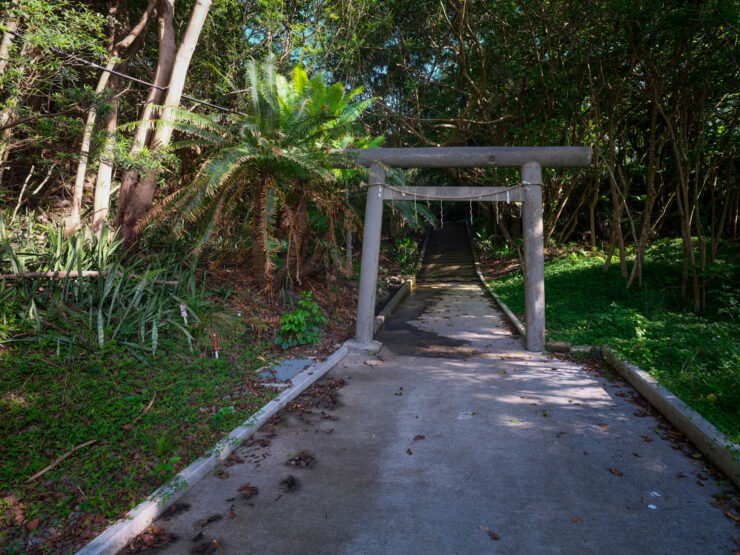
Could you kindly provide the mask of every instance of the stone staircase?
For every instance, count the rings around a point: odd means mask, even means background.
[[[466,227],[464,223],[446,223],[443,229],[433,230],[430,234],[422,266],[417,279],[421,282],[469,282],[478,280],[475,270],[474,261],[468,238]]]

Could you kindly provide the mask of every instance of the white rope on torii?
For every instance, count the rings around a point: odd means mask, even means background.
[[[357,163],[370,169],[364,227],[356,332],[352,347],[368,350],[378,350],[379,344],[373,341],[373,329],[383,209],[383,200],[407,200],[421,198],[425,200],[498,201],[505,200],[523,203],[523,218],[525,269],[525,306],[526,348],[531,351],[543,351],[545,342],[545,313],[542,181],[542,168],[585,167],[591,165],[592,151],[587,147],[433,147],[429,148],[393,148],[355,149],[342,151]],[[521,172],[521,183],[512,187],[394,187],[386,184],[386,167],[409,168],[498,167],[518,167]]]

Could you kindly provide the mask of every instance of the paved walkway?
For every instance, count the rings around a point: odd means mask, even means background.
[[[226,553],[690,553],[727,553],[736,548],[732,535],[739,535],[733,523],[709,503],[720,489],[708,476],[701,461],[689,457],[669,441],[661,440],[662,423],[632,402],[633,391],[623,383],[612,383],[581,365],[527,353],[477,284],[452,283],[422,286],[404,302],[377,338],[385,344],[378,356],[351,355],[328,375],[328,379],[344,378],[347,385],[338,391],[339,405],[322,419],[317,410],[306,423],[290,415],[267,446],[238,450],[247,462],[225,468],[230,477],[204,479],[182,500],[190,509],[157,524],[180,536],[165,552],[186,553],[215,539]],[[286,459],[304,450],[316,459],[307,469],[286,466]],[[259,494],[246,501],[237,490],[243,482],[259,488]],[[300,483],[297,489],[280,484],[290,474]],[[223,517],[204,527],[200,523],[215,514]]]

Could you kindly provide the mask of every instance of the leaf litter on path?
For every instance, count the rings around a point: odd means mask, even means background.
[[[154,527],[150,527],[130,541],[125,549],[124,553],[140,553],[145,552],[151,549],[158,549],[177,539],[175,535],[167,532],[164,528]]]
[[[292,457],[286,461],[286,464],[292,466],[300,468],[305,468],[309,466],[313,461],[314,457],[304,450],[299,453],[299,454]]]
[[[409,445],[406,450],[406,454],[411,455],[413,455],[413,451],[411,447],[415,442],[426,439],[426,435],[416,435],[413,439],[411,443]]]
[[[250,486],[249,481],[240,485],[238,489],[239,493],[241,493],[245,499],[249,499],[254,496],[258,494],[258,487]]]
[[[499,541],[501,538],[499,535],[492,531],[488,528],[482,525],[478,525],[479,529],[487,533],[491,540],[495,541]]]

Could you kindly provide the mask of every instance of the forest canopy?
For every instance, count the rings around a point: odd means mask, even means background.
[[[595,150],[591,169],[551,172],[544,175],[546,241],[583,241],[606,250],[607,266],[615,253],[627,283],[641,280],[643,255],[650,241],[658,236],[681,237],[684,251],[683,287],[695,311],[703,307],[704,282],[723,238],[737,239],[740,195],[736,182],[738,134],[738,16],[736,3],[726,0],[697,2],[605,0],[597,2],[546,1],[401,1],[153,0],[68,1],[13,0],[5,4],[0,69],[0,197],[6,224],[19,223],[20,214],[37,213],[50,220],[65,219],[67,235],[86,224],[98,233],[107,220],[130,245],[137,245],[149,226],[161,224],[149,211],[158,201],[192,186],[212,149],[186,140],[186,128],[164,124],[185,112],[213,121],[213,143],[220,141],[235,118],[250,117],[250,63],[271,59],[277,73],[290,76],[296,66],[329,87],[335,84],[364,103],[347,144],[376,137],[387,146],[587,145]],[[256,251],[273,252],[281,280],[292,275],[290,243],[296,244],[295,225],[305,217],[306,244],[299,265],[328,240],[333,248],[316,257],[334,264],[327,252],[342,248],[336,237],[359,228],[358,174],[328,179],[320,194],[302,177],[260,193],[259,179],[245,179],[243,189],[263,200],[261,205],[243,201],[242,225],[219,228],[219,238],[209,246],[223,252],[247,252],[256,272],[271,281],[271,259],[260,261]],[[485,169],[406,173],[407,183],[514,185],[515,173]],[[517,207],[480,207],[475,212],[511,240],[521,218]],[[334,206],[330,223],[316,221],[323,202]],[[627,264],[630,248],[637,252],[633,264]],[[187,232],[204,223],[184,224]],[[192,235],[194,247],[203,235]]]

